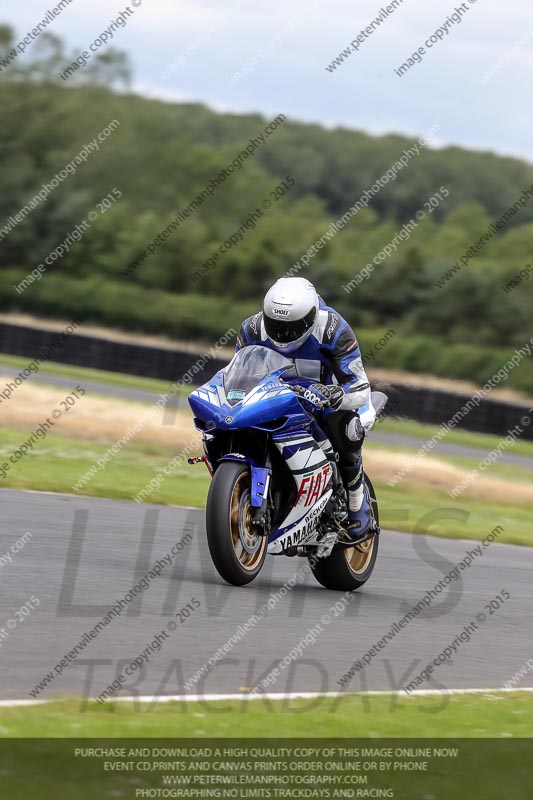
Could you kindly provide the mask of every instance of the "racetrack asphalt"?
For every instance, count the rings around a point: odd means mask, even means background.
[[[159,634],[162,648],[151,654],[149,662],[123,683],[123,694],[243,693],[259,683],[300,643],[299,657],[287,660],[276,681],[267,685],[270,692],[339,691],[338,679],[379,640],[478,543],[383,531],[375,571],[367,585],[342,606],[343,593],[324,590],[312,576],[280,596],[271,611],[226,651],[224,658],[200,681],[186,689],[185,684],[237,631],[307,563],[301,558],[268,557],[263,572],[250,586],[239,588],[226,585],[214,570],[207,549],[203,511],[177,507],[145,506],[129,502],[24,491],[1,490],[2,518],[0,525],[0,577],[2,588],[0,699],[31,699],[30,692],[132,586],[180,540],[189,541],[168,567],[85,647],[81,653],[37,697],[44,700],[60,695],[99,695]],[[408,683],[481,613],[486,617],[448,662],[434,669],[435,682],[423,682],[420,689],[501,687],[532,657],[530,632],[533,601],[533,549],[494,543],[433,600],[431,606],[406,625],[345,688],[349,691],[372,689],[395,690]],[[8,562],[2,558],[27,530],[33,535]],[[504,590],[512,596],[491,612],[486,606]],[[176,613],[198,601],[201,605],[181,621]],[[40,604],[25,616],[19,609],[32,603],[33,596]],[[342,609],[337,617],[334,605],[340,601]],[[310,628],[316,632],[302,643]]]

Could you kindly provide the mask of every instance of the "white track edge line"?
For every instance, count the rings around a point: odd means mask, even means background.
[[[408,694],[401,692],[389,690],[372,690],[365,692],[344,693],[340,692],[304,692],[252,694],[246,693],[217,693],[205,695],[168,695],[156,697],[150,696],[118,696],[112,700],[124,702],[162,703],[171,702],[200,702],[234,700],[271,700],[310,699],[321,697],[341,698],[339,697],[396,696],[408,699],[412,697],[454,695],[515,693],[520,692],[533,693],[533,687],[503,688],[472,688],[437,690],[433,689],[423,690],[414,690]],[[30,699],[0,700],[0,707],[13,707],[49,704],[62,699],[57,697],[50,699]],[[89,700],[96,700],[96,698],[89,698]]]

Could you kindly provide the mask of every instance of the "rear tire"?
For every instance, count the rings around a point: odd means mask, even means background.
[[[377,557],[379,542],[379,517],[377,501],[374,489],[369,479],[365,473],[365,482],[368,493],[372,515],[378,532],[370,539],[357,547],[334,549],[328,558],[319,559],[315,564],[310,558],[311,570],[319,583],[327,589],[342,591],[357,590],[367,582],[373,571]]]
[[[240,586],[251,582],[259,573],[263,565],[267,551],[268,537],[257,535],[251,524],[252,507],[250,503],[251,479],[249,467],[245,464],[225,460],[216,470],[209,490],[206,507],[206,523],[208,547],[215,567],[222,578],[232,585]]]

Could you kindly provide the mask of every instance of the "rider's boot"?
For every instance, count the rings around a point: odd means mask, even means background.
[[[372,520],[370,505],[368,499],[365,484],[361,452],[355,462],[349,465],[340,465],[340,469],[347,495],[348,517],[348,525],[347,532],[350,540],[356,542],[365,538],[371,528]]]

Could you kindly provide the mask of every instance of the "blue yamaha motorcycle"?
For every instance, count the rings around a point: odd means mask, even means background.
[[[347,510],[345,493],[332,446],[314,415],[307,412],[299,399],[311,381],[298,375],[296,363],[266,347],[252,345],[239,350],[230,363],[207,383],[193,391],[188,397],[197,429],[203,433],[204,456],[190,459],[189,463],[205,462],[212,478],[206,505],[206,525],[209,550],[216,569],[224,580],[233,585],[246,585],[259,574],[267,554],[308,557],[314,577],[326,588],[344,591],[358,589],[370,578],[376,561],[380,528],[376,496],[370,480],[365,476],[373,523],[366,538],[353,546],[346,533]],[[388,398],[383,393],[372,392],[372,421],[381,412]]]

